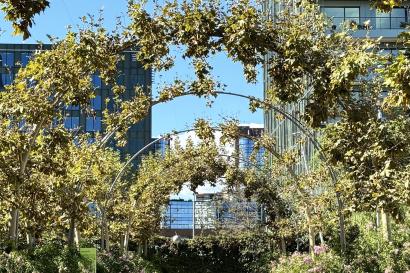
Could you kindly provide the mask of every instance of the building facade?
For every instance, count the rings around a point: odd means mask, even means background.
[[[163,157],[164,157],[166,152],[169,148],[171,144],[171,140],[167,138],[162,138],[158,140],[159,139],[157,138],[153,138],[152,141],[159,140],[158,141],[154,143],[153,148],[153,152]]]
[[[65,111],[64,126],[68,129],[79,129],[92,134],[98,132],[104,132],[104,124],[102,118],[102,112],[111,106],[105,104],[106,99],[112,96],[111,87],[103,83],[98,75],[93,75],[92,80],[95,90],[95,98],[91,100],[91,105],[96,114],[92,116],[87,116],[78,106],[72,105],[66,106]],[[15,75],[20,67],[26,65],[36,50],[47,50],[51,48],[51,45],[20,44],[0,44],[0,90],[12,82]],[[147,93],[151,91],[152,77],[151,71],[143,68],[136,60],[135,55],[135,51],[130,50],[123,52],[124,58],[118,65],[118,83],[125,86],[124,99],[132,98],[135,94],[135,86],[139,85],[144,87]],[[151,141],[151,111],[149,115],[140,122],[134,125],[128,130],[127,143],[125,147],[117,147],[123,156],[130,154],[132,155]],[[110,143],[114,146],[116,144]]]
[[[351,1],[329,0],[319,0],[318,3],[322,12],[326,14],[332,21],[332,29],[336,31],[343,26],[354,26],[355,30],[352,34],[353,37],[360,38],[366,37],[375,38],[382,37],[381,42],[382,53],[396,55],[399,50],[396,43],[397,37],[409,23],[410,10],[404,2],[402,7],[397,7],[388,13],[382,13],[371,7],[371,1]],[[300,158],[294,166],[295,173],[301,173],[308,170],[314,163],[314,145],[303,134],[299,128],[274,110],[269,110],[264,112],[264,124],[266,132],[274,136],[277,141],[277,149],[280,153],[292,149],[298,150]],[[292,104],[280,105],[276,105],[296,118],[301,119],[305,110],[307,100],[303,98],[298,102]],[[276,14],[283,8],[283,1],[264,0],[264,8],[274,20]],[[267,61],[264,66],[264,92],[265,96],[269,87],[270,79],[267,72],[268,66]]]
[[[263,207],[259,204],[255,202],[242,199],[235,198],[229,194],[225,193],[220,193],[214,194],[208,193],[196,194],[192,200],[174,199],[170,200],[163,213],[161,225],[161,234],[165,236],[171,237],[177,234],[182,237],[187,238],[191,238],[195,236],[207,235],[212,234],[219,229],[250,228],[264,224],[265,217]]]
[[[240,156],[239,165],[242,168],[246,168],[256,164],[259,168],[263,165],[265,160],[265,150],[263,147],[255,151],[255,139],[260,138],[264,132],[264,128],[262,124],[241,124],[240,127],[240,131],[243,136],[239,137],[236,142],[236,148]],[[255,158],[255,162],[252,162],[251,158],[254,152]]]

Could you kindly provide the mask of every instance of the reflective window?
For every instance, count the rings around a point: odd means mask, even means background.
[[[92,109],[97,110],[101,110],[102,106],[101,96],[100,95],[96,95],[95,97],[91,99],[91,105]]]
[[[75,129],[79,127],[80,123],[79,117],[73,117],[69,116],[64,118],[64,127],[68,129]]]
[[[28,63],[31,57],[31,53],[27,52],[23,53],[21,53],[21,64],[23,67],[27,66]]]
[[[13,67],[14,65],[14,53],[10,52],[0,52],[0,62],[2,67]]]
[[[264,156],[265,152],[264,148],[259,149],[255,155],[256,156],[255,158],[256,162],[251,162],[251,157],[254,151],[255,145],[254,141],[248,138],[242,137],[239,140],[239,147],[241,158],[239,164],[240,162],[240,167],[244,168],[253,166],[255,164],[259,166],[262,166],[264,162]]]
[[[335,28],[340,26],[345,23],[354,24],[358,25],[360,22],[360,8],[358,7],[321,7],[321,11],[331,18]]]
[[[162,228],[173,229],[191,229],[193,225],[193,201],[175,200],[170,200],[165,212],[164,211],[162,222],[161,224]]]
[[[64,108],[67,110],[79,110],[79,106],[77,105],[69,105]]]
[[[13,79],[12,74],[8,73],[1,73],[0,84],[0,89],[2,89],[5,87],[3,86],[10,85],[12,83]]]
[[[90,132],[94,132],[101,131],[101,117],[87,117],[86,120],[86,131]]]
[[[102,82],[100,77],[98,76],[100,75],[92,75],[92,83],[95,88],[101,88]]]
[[[376,13],[376,28],[383,29],[394,29],[403,28],[405,23],[407,22],[406,12],[406,8],[395,8],[390,12],[386,13],[378,11]]]

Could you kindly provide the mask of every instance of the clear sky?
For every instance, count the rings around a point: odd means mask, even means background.
[[[120,17],[123,23],[127,24],[127,0],[51,0],[51,6],[42,14],[35,17],[35,25],[31,28],[32,37],[24,42],[20,36],[12,36],[10,21],[0,20],[0,43],[36,43],[36,41],[48,42],[47,34],[59,37],[64,37],[68,25],[76,26],[80,22],[79,18],[88,14],[97,14],[102,7],[107,29],[115,25],[115,18]],[[263,116],[261,111],[252,114],[248,109],[247,100],[225,96],[218,97],[211,108],[207,107],[205,100],[191,97],[180,98],[166,104],[158,105],[153,108],[153,116],[152,120],[153,130],[152,134],[155,136],[175,130],[190,128],[196,118],[205,118],[214,122],[221,121],[223,117],[233,117],[239,119],[243,123],[263,123]],[[262,97],[263,91],[262,75],[259,75],[258,84],[252,85],[246,83],[242,73],[242,67],[238,64],[233,63],[224,56],[216,56],[212,61],[215,73],[222,83],[227,85],[226,91],[236,92],[244,94],[251,94],[257,97]],[[166,73],[155,73],[153,87],[154,91],[163,83],[172,81],[176,75],[181,78],[187,78],[192,77],[192,71],[189,65],[181,60],[177,60],[176,68]]]

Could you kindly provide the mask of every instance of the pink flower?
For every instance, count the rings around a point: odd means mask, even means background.
[[[310,273],[315,273],[322,272],[322,268],[317,266],[317,267],[312,268],[307,271]]]
[[[303,261],[305,264],[312,264],[313,262],[312,258],[308,256],[304,258]]]
[[[301,255],[301,253],[297,251],[295,251],[292,255],[292,257],[296,257]]]
[[[326,252],[328,248],[327,247],[326,245],[318,246],[315,245],[314,248],[314,253],[317,255],[321,254]]]
[[[393,273],[393,270],[389,267],[385,269],[384,273]]]

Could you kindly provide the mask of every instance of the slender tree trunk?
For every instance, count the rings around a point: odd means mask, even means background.
[[[104,251],[105,250],[109,251],[108,240],[108,229],[106,216],[105,211],[105,209],[101,209],[102,213],[101,224],[101,247]]]
[[[149,241],[145,240],[144,245],[144,256],[147,257],[148,255],[148,242]]]
[[[381,213],[379,209],[376,209],[376,230],[380,229],[381,225]]]
[[[79,249],[80,247],[80,243],[81,237],[80,232],[75,225],[74,230],[74,236],[75,234],[74,239],[76,248]]]
[[[382,229],[383,237],[386,241],[391,242],[392,238],[391,229],[391,218],[389,214],[387,213],[382,209],[381,212],[381,217]]]
[[[142,247],[141,243],[138,243],[138,255],[141,256],[142,256]]]
[[[129,239],[129,231],[128,231],[124,234],[123,241],[123,248],[122,248],[126,256],[128,256]]]
[[[338,209],[339,225],[339,234],[341,249],[342,255],[345,253],[346,249],[346,239],[345,228],[344,209],[344,205],[339,192],[336,192],[337,202]]]
[[[281,253],[284,255],[286,255],[286,242],[284,236],[281,236],[280,239],[280,243]]]
[[[70,224],[68,236],[68,246],[72,248],[73,246],[74,248],[75,238],[75,221],[74,217],[71,217],[70,220]]]
[[[108,251],[109,253],[110,249],[110,245],[109,232],[108,225],[106,222],[105,227],[105,237],[104,239],[105,243],[105,247],[106,251]]]
[[[126,256],[128,256],[129,239],[130,235],[131,216],[132,215],[129,215],[126,229],[124,236],[124,239],[123,250]]]
[[[17,208],[13,208],[11,212],[11,218],[9,232],[9,238],[11,245],[11,247],[13,250],[17,249],[18,243],[18,225],[19,211]]]
[[[322,231],[320,231],[319,234],[320,241],[321,245],[324,245],[325,243]]]
[[[307,203],[306,208],[306,213],[308,229],[309,248],[309,251],[313,258],[314,254],[315,238],[315,234],[314,229],[312,225],[311,213],[311,209],[309,205]]]

